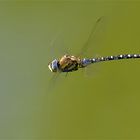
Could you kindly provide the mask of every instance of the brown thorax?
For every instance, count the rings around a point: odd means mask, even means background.
[[[73,71],[78,70],[78,68],[80,64],[81,61],[80,58],[66,54],[64,56],[59,59],[59,68],[63,71]]]

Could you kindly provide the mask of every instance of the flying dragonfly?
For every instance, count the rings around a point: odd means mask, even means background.
[[[83,59],[79,57],[67,54],[64,55],[60,58],[59,59],[55,59],[48,64],[48,67],[51,72],[57,73],[66,72],[64,73],[73,72],[79,70],[80,68],[84,68],[88,66],[89,65],[101,62],[116,60],[129,59],[133,59],[140,58],[140,54],[123,54],[112,56],[99,57],[91,58],[83,58]],[[91,39],[91,37],[94,33],[96,29],[97,25],[101,20],[103,18],[99,18],[96,22],[95,26],[93,27],[92,32],[91,32],[87,41],[84,46],[83,45],[82,52],[84,52],[86,50],[89,43]]]
[[[86,67],[91,64],[93,64],[99,62],[117,60],[125,59],[129,59],[140,58],[140,54],[124,54],[113,56],[100,57],[94,58],[85,58],[81,59],[75,56],[70,55],[66,54],[63,56],[59,59],[60,60],[54,59],[48,66],[51,72],[72,72],[76,71],[80,68],[82,68]]]

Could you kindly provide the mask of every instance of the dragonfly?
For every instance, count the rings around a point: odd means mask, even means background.
[[[101,62],[111,61],[116,60],[129,59],[133,59],[140,58],[140,54],[126,54],[114,55],[101,57],[89,58],[81,58],[73,55],[65,54],[63,56],[58,59],[55,59],[48,64],[48,67],[51,72],[56,73],[60,73],[62,72],[67,73],[76,71],[80,69],[80,68],[84,68],[88,66],[89,65]],[[102,18],[99,18],[96,22],[95,26],[93,27],[92,32],[91,32],[87,41],[82,49],[83,51],[84,52],[88,45],[90,40],[91,40],[91,37],[95,31],[96,28],[98,23],[100,22]]]
[[[98,62],[102,62],[116,60],[127,59],[131,59],[140,58],[140,54],[124,54],[113,56],[98,57],[96,58],[84,58],[82,59],[78,57],[71,55],[66,54],[59,59],[60,60],[54,59],[48,66],[51,72],[72,72],[76,71],[80,68],[84,68],[91,64],[93,64]]]

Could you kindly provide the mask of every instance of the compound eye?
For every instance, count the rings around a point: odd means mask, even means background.
[[[56,59],[52,61],[48,66],[52,73],[53,72],[57,72],[58,70],[58,63],[57,65],[58,61]]]

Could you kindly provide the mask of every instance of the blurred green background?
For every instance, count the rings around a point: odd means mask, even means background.
[[[90,57],[112,55],[131,53],[140,53],[140,2],[136,1],[77,1],[69,1],[12,1],[1,1],[0,4],[0,139],[90,139],[140,139],[140,80],[139,74],[140,70],[140,60],[126,60],[102,63],[91,66],[85,70],[80,70],[67,75],[61,74],[57,77],[50,72],[47,65],[52,59],[57,58],[67,52],[75,55],[79,52],[86,41],[97,19],[103,16],[103,20],[99,24],[93,38],[91,39],[85,56]]]

